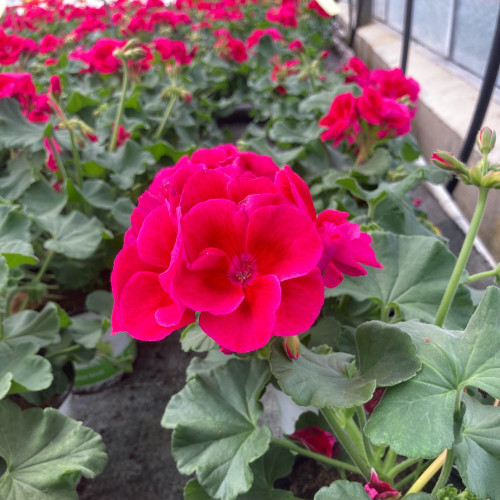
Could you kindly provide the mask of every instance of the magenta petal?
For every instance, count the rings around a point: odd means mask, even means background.
[[[140,259],[151,265],[157,266],[165,269],[169,267],[172,251],[176,240],[177,232],[177,226],[176,221],[171,217],[167,204],[162,204],[147,215],[143,222],[142,226],[137,237],[137,248]]]
[[[273,274],[281,280],[302,276],[309,273],[316,265],[321,257],[323,245],[314,225],[307,215],[291,204],[286,205],[268,206],[258,209],[251,213],[249,219],[247,241],[247,247],[249,254],[253,256],[257,263],[257,268],[260,275]]]
[[[188,181],[184,187],[180,205],[183,214],[186,214],[192,207],[201,202],[216,198],[224,199],[228,199],[227,188],[229,177],[217,170],[210,170],[204,169],[192,176]]]
[[[223,348],[236,352],[249,352],[260,348],[267,344],[271,336],[275,321],[275,312],[280,304],[281,292],[279,281],[275,276],[264,276],[254,279],[245,289],[245,299],[234,312],[224,315],[215,315],[203,312],[200,314],[199,323],[202,330]]]
[[[400,494],[397,490],[393,489],[389,483],[380,480],[374,469],[372,469],[369,483],[365,484],[364,488],[367,493],[372,500],[382,500],[392,498],[399,498]]]
[[[240,305],[244,298],[244,294],[240,283],[232,281],[228,275],[230,262],[227,256],[223,251],[216,248],[206,248],[192,264],[180,263],[173,281],[173,293],[186,307],[199,311],[207,311],[213,314],[227,314],[232,312]]]
[[[285,165],[284,169],[276,174],[275,182],[279,189],[288,200],[296,205],[300,209],[310,216],[311,220],[316,221],[316,213],[308,185],[288,166]]]
[[[111,275],[111,285],[114,301],[114,305],[112,315],[112,331],[116,333],[124,330],[120,307],[120,299],[123,289],[130,278],[136,273],[140,271],[147,271],[158,272],[162,270],[144,263],[139,257],[135,243],[123,248],[118,254],[117,253]]]
[[[320,312],[324,301],[324,288],[322,276],[318,268],[315,268],[312,272],[305,276],[284,281],[281,282],[281,292],[282,294],[280,306],[276,313],[276,322],[273,334],[281,336],[297,335],[309,329],[313,324]]]
[[[207,248],[218,248],[225,252],[229,258],[243,254],[247,222],[247,217],[243,210],[239,209],[237,205],[229,200],[216,199],[200,203],[193,207],[181,220],[185,252],[189,262],[193,262]]]
[[[171,306],[173,303],[171,296],[164,292],[160,285],[157,274],[152,272],[137,272],[126,284],[122,292],[120,302],[120,309],[122,314],[123,324],[127,332],[133,337],[140,340],[161,340],[175,330],[184,326],[177,315],[178,323],[165,327],[159,324],[156,319],[156,312],[163,308]]]
[[[312,451],[326,456],[331,458],[338,455],[340,452],[339,446],[335,447],[336,441],[332,434],[315,425],[313,425],[300,429],[294,432],[289,438],[300,442],[306,446]]]

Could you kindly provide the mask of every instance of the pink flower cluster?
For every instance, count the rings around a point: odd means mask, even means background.
[[[247,50],[244,43],[239,39],[232,37],[230,31],[224,28],[215,31],[214,33],[216,40],[214,44],[214,48],[219,56],[220,57],[227,60],[231,60],[240,63],[245,62],[248,58]]]
[[[411,78],[406,78],[400,69],[387,70],[379,69],[370,72],[361,60],[353,57],[344,68],[347,83],[354,82],[362,88],[362,96],[356,97],[349,92],[336,96],[327,115],[321,118],[319,124],[328,129],[320,136],[323,141],[333,140],[334,146],[338,146],[344,140],[362,150],[368,150],[382,139],[404,135],[410,131],[411,120],[415,116],[419,90],[418,83]]]
[[[111,280],[115,304],[112,317],[113,332],[127,331],[133,337],[143,340],[158,340],[195,321],[195,312],[199,312],[199,324],[203,331],[224,349],[235,352],[248,352],[263,347],[274,336],[298,335],[312,326],[324,302],[324,286],[334,286],[342,280],[342,274],[367,274],[362,265],[380,266],[370,245],[372,239],[355,224],[346,221],[347,214],[328,209],[317,217],[308,187],[289,167],[281,169],[268,157],[238,150],[231,144],[209,149],[198,150],[189,158],[184,156],[176,165],[159,171],[148,190],[142,194],[131,218],[131,227],[125,235],[124,247],[116,257]]]
[[[7,97],[15,98],[20,104],[22,112],[26,116],[28,120],[36,122],[43,122],[49,119],[51,112],[48,95],[44,94],[37,94],[35,86],[30,73],[9,73],[5,72],[0,74],[0,99]]]

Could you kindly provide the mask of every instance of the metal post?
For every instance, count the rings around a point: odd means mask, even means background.
[[[483,122],[493,91],[498,74],[500,65],[500,9],[499,7],[495,32],[489,55],[488,62],[476,108],[470,125],[468,133],[462,147],[459,158],[462,162],[467,163],[473,148],[477,134]],[[459,180],[455,178],[448,181],[447,188],[451,195]]]
[[[369,23],[371,19],[372,5],[372,0],[358,0],[357,3],[356,22],[354,26],[351,25],[351,32],[349,42],[349,47],[353,48],[355,34],[359,26],[362,26]]]
[[[406,73],[407,64],[409,47],[411,37],[411,33],[413,10],[413,0],[406,0],[405,9],[405,21],[403,39],[403,43],[401,55],[401,61],[400,66],[403,72]]]

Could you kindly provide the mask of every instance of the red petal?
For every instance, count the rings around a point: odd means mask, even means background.
[[[285,205],[269,206],[255,210],[250,216],[248,227],[247,246],[249,254],[256,259],[258,275],[272,274],[277,276],[280,281],[291,278],[303,276],[308,273],[316,266],[322,253],[322,242],[313,223],[306,214],[290,204]]]
[[[172,251],[175,244],[177,233],[177,226],[176,221],[172,219],[167,205],[163,204],[151,212],[144,220],[137,238],[137,250],[141,260],[151,265],[160,267],[164,269],[168,268],[170,264]]]
[[[229,314],[216,316],[202,311],[199,320],[200,327],[219,345],[234,352],[249,352],[260,348],[267,344],[271,336],[275,321],[275,312],[279,306],[281,295],[280,285],[276,276],[265,276],[254,279],[245,289],[245,299],[235,311]]]
[[[158,310],[172,307],[173,302],[171,297],[161,289],[157,274],[152,272],[140,272],[135,274],[127,283],[123,289],[120,301],[120,308],[122,313],[123,323],[128,333],[133,337],[140,340],[161,340],[175,330],[187,325],[194,320],[194,314],[180,316],[177,311],[175,317],[178,321],[170,326],[166,327],[159,324],[156,319],[156,314]],[[165,321],[165,310],[160,313]]]
[[[241,284],[234,282],[229,278],[228,273],[230,262],[226,254],[217,248],[206,248],[191,266],[181,262],[178,268],[173,283],[174,294],[185,306],[198,311],[207,311],[213,314],[228,314],[235,310],[244,299],[244,295]]]
[[[297,335],[309,329],[313,324],[320,312],[324,301],[324,288],[322,276],[318,268],[315,268],[312,272],[305,276],[284,281],[281,282],[281,302],[276,314],[276,322],[273,334],[281,336]]]

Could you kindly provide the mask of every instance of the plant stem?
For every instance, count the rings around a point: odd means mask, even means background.
[[[119,103],[115,119],[114,126],[109,146],[109,151],[114,153],[116,146],[120,124],[122,119],[125,105],[127,90],[128,89],[129,73],[127,63],[125,60],[122,60],[122,68],[123,72],[121,94]]]
[[[60,172],[63,179],[64,185],[66,185],[68,178],[68,176],[64,166],[64,164],[60,155],[56,148],[50,140],[54,140],[55,143],[55,137],[51,134],[50,137],[48,137],[50,144],[51,142],[52,150],[56,164]]]
[[[387,474],[386,470],[387,471],[391,470],[393,468],[397,458],[397,454],[390,448],[388,448],[384,461],[383,470],[386,476]]]
[[[366,480],[369,481],[371,471],[366,459],[362,452],[359,450],[351,436],[338,420],[334,409],[328,408],[323,408],[321,411],[332,429],[335,437],[339,440],[341,444]]]
[[[170,100],[165,110],[162,120],[155,133],[153,137],[156,139],[160,137],[166,124],[175,104],[177,100],[177,96],[178,95],[174,94],[170,97]]]
[[[272,443],[280,446],[297,453],[314,459],[316,460],[343,470],[347,470],[355,473],[359,473],[359,469],[354,465],[337,460],[326,456],[321,454],[316,453],[308,449],[302,447],[296,444],[292,441],[285,438],[282,439],[272,438]]]
[[[451,470],[453,464],[454,458],[454,453],[452,449],[447,449],[449,450],[445,450],[446,454],[444,464],[442,467],[440,475],[433,489],[432,493],[433,497],[438,491],[446,486]]]
[[[47,255],[39,271],[36,275],[31,282],[30,286],[36,285],[36,284],[40,283],[53,257],[55,253],[53,250],[50,250]],[[27,306],[29,302],[29,294],[28,294],[20,307],[19,311],[23,311]]]
[[[82,348],[82,346],[78,345],[74,345],[72,346],[53,353],[46,354],[44,357],[47,359],[51,359],[61,355],[67,354],[78,350]]]
[[[411,458],[413,459],[408,459],[396,465],[389,470],[386,474],[386,475],[389,479],[393,479],[394,478],[400,473],[420,460],[419,458],[415,459]]]
[[[448,285],[438,310],[434,324],[440,328],[443,324],[454,297],[467,262],[485,210],[488,192],[488,188],[480,187],[478,200],[470,225],[469,230],[467,234]]]
[[[405,495],[406,496],[412,493],[419,493],[428,482],[437,472],[442,466],[447,456],[447,450],[444,450],[429,466],[417,480],[408,491]]]
[[[376,460],[372,445],[368,438],[363,430],[366,424],[366,415],[364,410],[362,406],[356,406],[355,409],[361,431],[364,449],[369,463],[372,465],[376,463]]]
[[[495,277],[500,276],[500,269],[498,266],[497,268],[492,270],[479,273],[469,276],[468,280],[467,280],[461,283],[466,285],[474,282],[481,279],[491,277]]]
[[[75,169],[77,184],[80,188],[82,185],[82,181],[83,177],[81,169],[80,157],[79,154],[75,138],[74,132],[70,127],[69,132],[72,148],[74,165]]]

